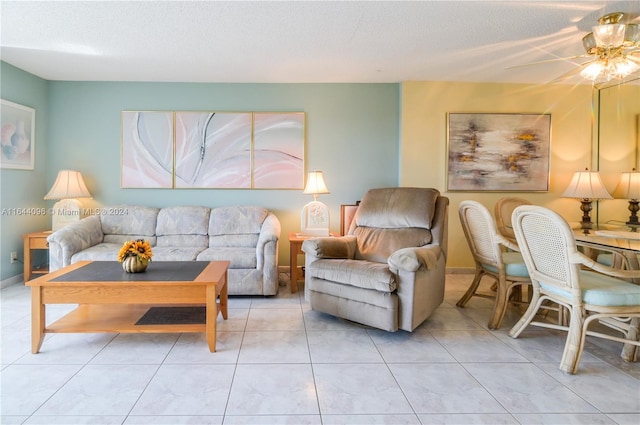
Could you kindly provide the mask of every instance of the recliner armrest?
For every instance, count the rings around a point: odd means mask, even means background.
[[[353,259],[355,255],[356,245],[356,237],[351,235],[338,237],[322,237],[305,240],[302,245],[302,249],[305,254],[318,258]]]
[[[415,247],[403,248],[395,252],[389,257],[388,262],[391,271],[395,273],[399,270],[402,270],[410,272],[416,272],[420,267],[424,266],[427,270],[434,269],[439,259],[443,252],[440,246],[436,245],[428,245],[420,247]]]

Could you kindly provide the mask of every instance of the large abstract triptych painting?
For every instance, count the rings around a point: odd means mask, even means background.
[[[498,113],[494,114],[476,113],[448,113],[448,124],[447,190],[452,191],[549,191],[549,171],[551,120],[551,114],[520,114]]]
[[[302,189],[304,181],[304,156],[305,114],[301,112],[196,112],[188,111],[166,112],[146,112],[124,111],[122,115],[122,188],[205,188],[228,189]]]

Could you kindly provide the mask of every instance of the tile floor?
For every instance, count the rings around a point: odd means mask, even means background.
[[[531,327],[516,341],[508,337],[508,330],[521,314],[515,307],[508,312],[503,329],[491,332],[486,327],[492,302],[475,297],[464,310],[454,306],[471,280],[471,275],[453,274],[447,276],[446,302],[417,331],[391,333],[367,328],[310,310],[301,293],[291,295],[288,287],[281,287],[277,297],[242,297],[230,299],[229,320],[220,323],[218,352],[210,354],[201,334],[49,334],[37,356],[30,353],[29,291],[21,283],[1,290],[1,424],[636,424],[640,424],[640,363],[626,363],[619,358],[621,344],[595,339],[589,341],[577,375],[567,376],[558,370],[565,334]],[[49,310],[50,318],[64,314],[70,306],[58,306]]]

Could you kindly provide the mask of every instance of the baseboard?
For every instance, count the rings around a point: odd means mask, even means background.
[[[446,273],[449,274],[474,274],[475,272],[475,268],[471,267],[447,267],[446,269]]]
[[[20,274],[0,281],[0,289],[6,288],[7,287],[18,283],[22,283],[24,280],[24,274]]]

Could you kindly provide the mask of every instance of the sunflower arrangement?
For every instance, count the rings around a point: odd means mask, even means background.
[[[118,261],[121,262],[125,261],[126,258],[133,257],[137,257],[137,259],[141,260],[145,263],[152,260],[151,259],[153,255],[152,250],[149,242],[142,239],[126,241],[120,249],[118,256]]]

